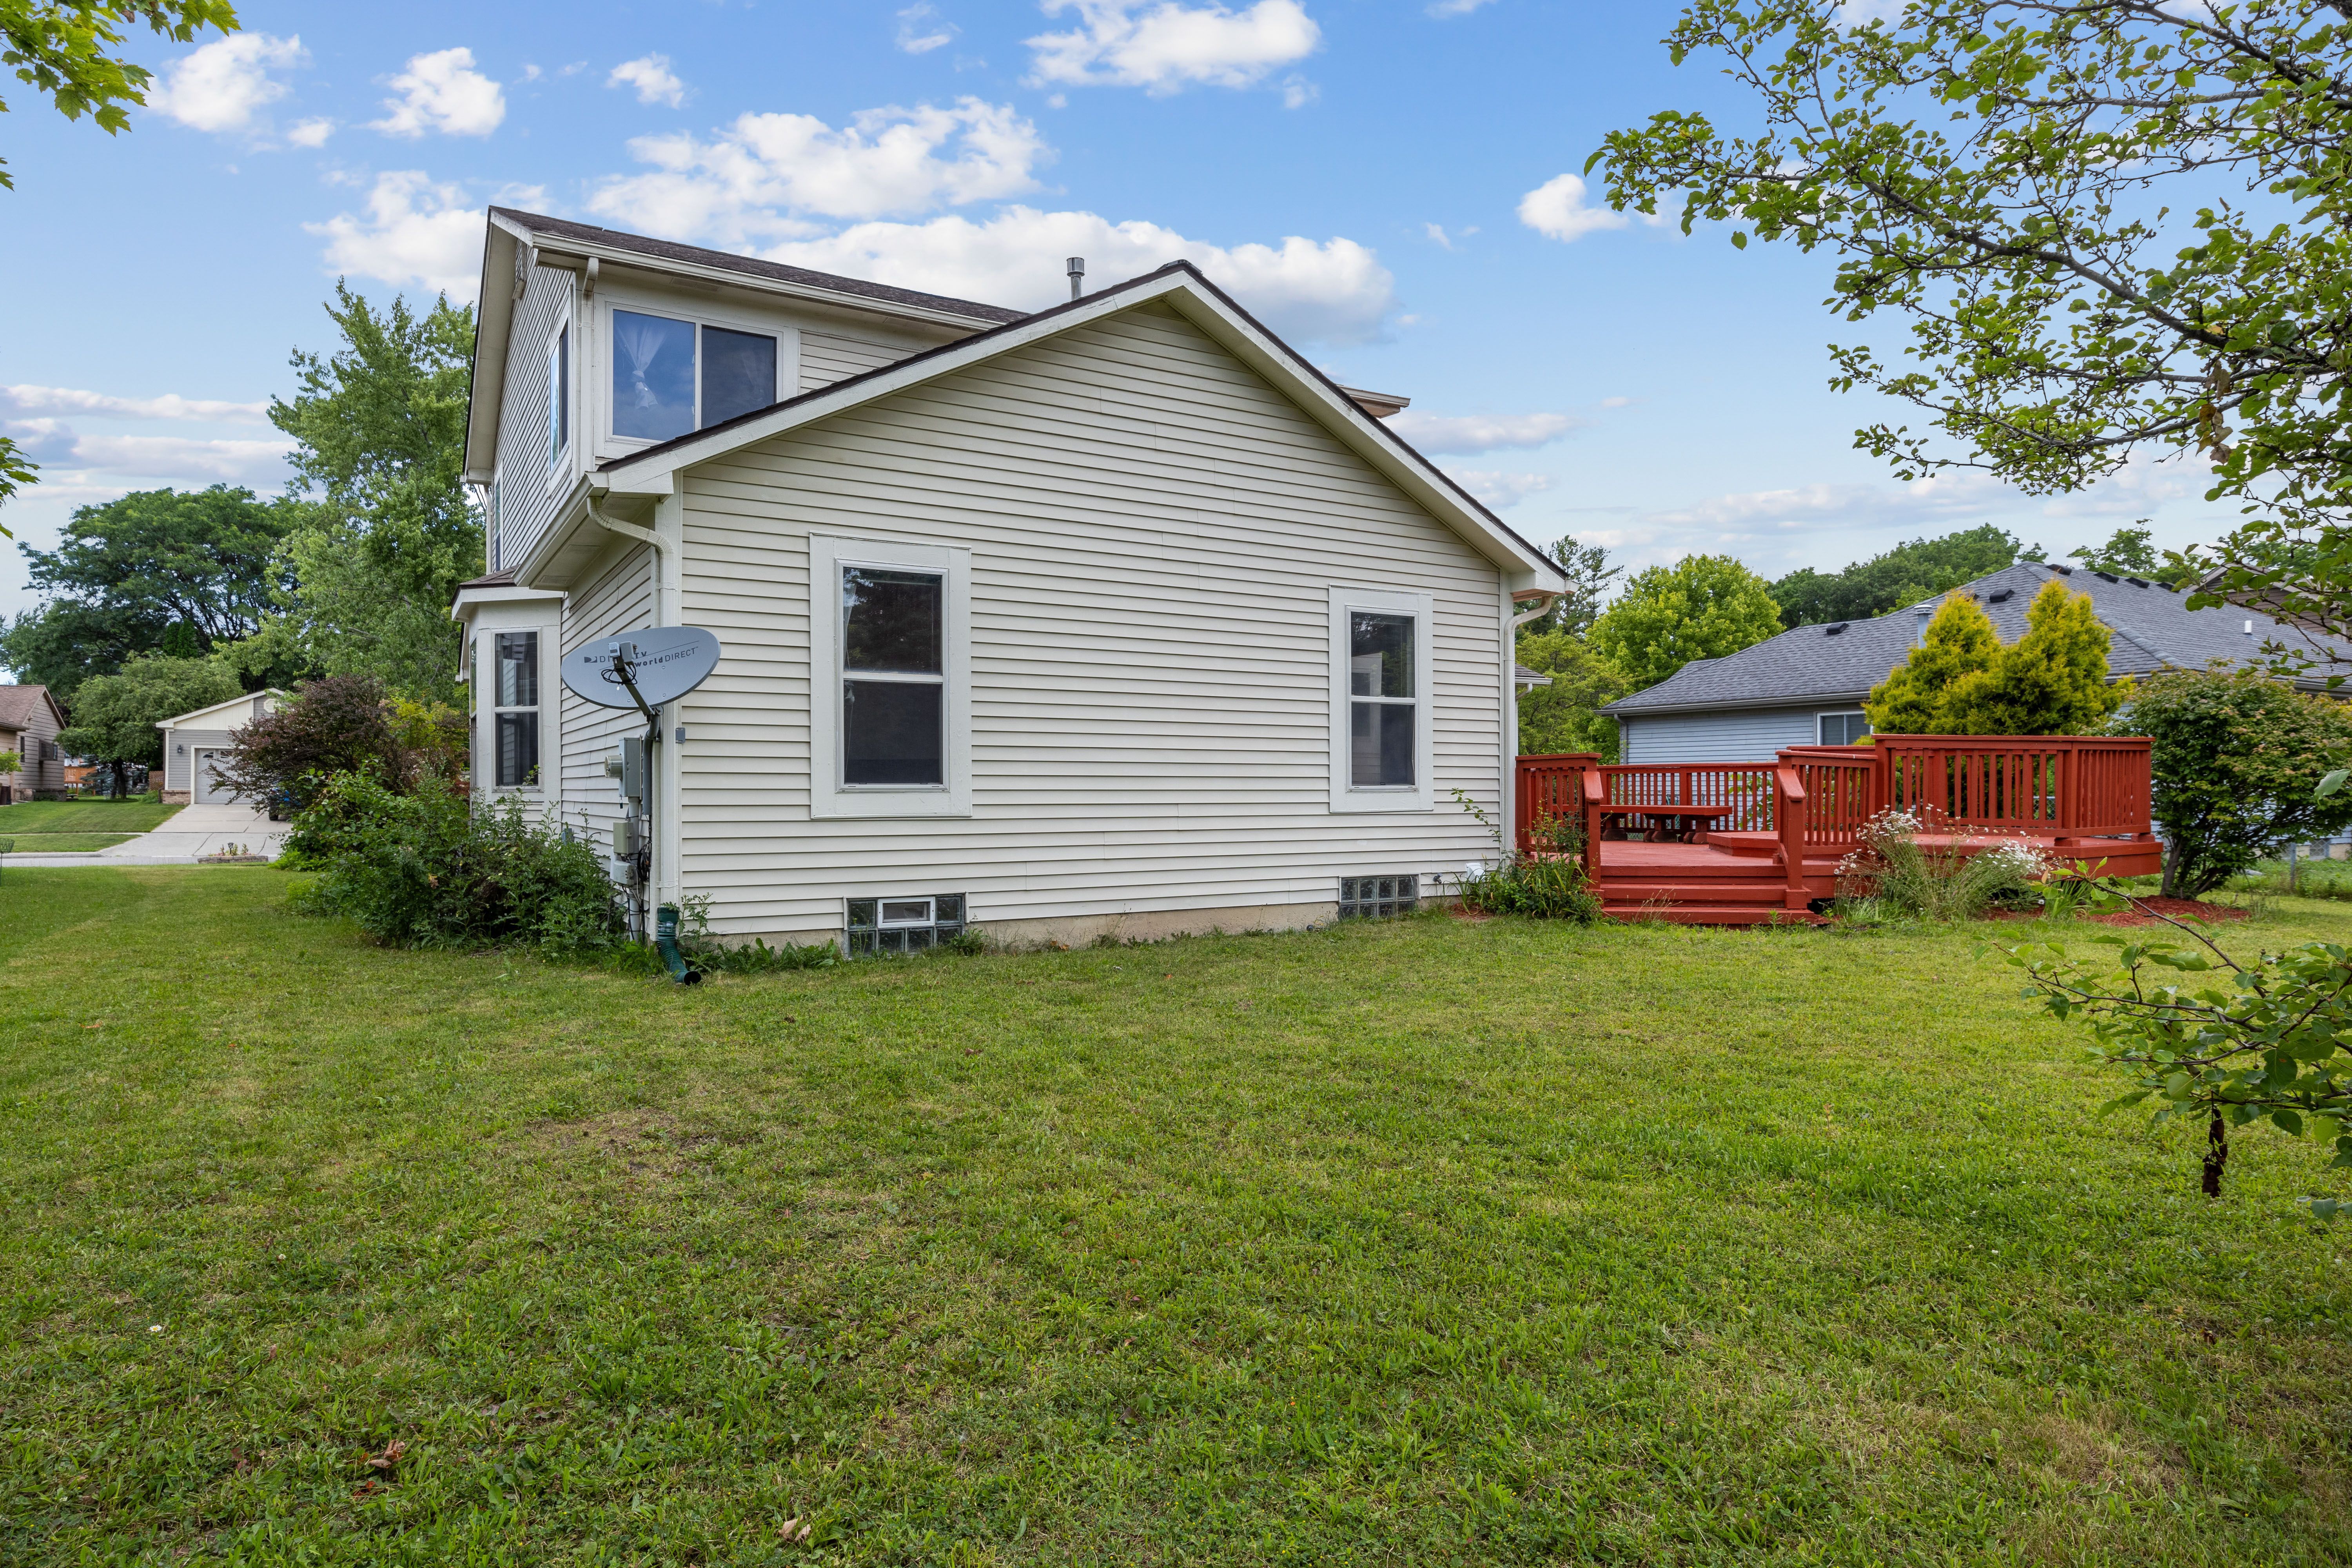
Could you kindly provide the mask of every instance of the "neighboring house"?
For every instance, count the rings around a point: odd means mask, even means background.
[[[163,735],[162,800],[166,804],[231,804],[238,798],[219,776],[214,764],[226,754],[239,729],[273,710],[287,694],[275,689],[245,695],[157,722]]]
[[[1940,596],[1874,619],[1800,627],[1722,658],[1691,661],[1664,681],[1600,709],[1619,721],[1624,763],[1759,761],[1788,746],[1850,743],[1870,732],[1861,703],[1919,640]],[[2308,647],[2296,630],[2255,609],[2234,605],[2190,611],[2186,595],[2141,579],[2063,565],[2023,563],[1964,585],[1982,603],[2006,642],[2024,632],[2027,607],[2044,584],[2054,579],[2091,597],[2097,616],[2112,634],[2108,668],[2113,679],[2168,668],[2202,668],[2213,661],[2260,660],[2266,641]],[[2333,665],[2300,683],[2316,689]]]
[[[0,686],[0,752],[15,752],[20,759],[16,771],[0,775],[0,804],[62,794],[65,787],[64,756],[56,739],[66,724],[65,712],[45,686],[37,685]]]
[[[558,655],[654,624],[707,626],[724,646],[715,676],[664,714],[655,771],[655,899],[707,896],[712,929],[729,937],[836,937],[882,899],[915,926],[962,917],[1019,940],[1302,924],[1335,913],[1345,879],[1449,874],[1495,847],[1452,792],[1506,813],[1514,773],[1514,600],[1547,602],[1564,587],[1559,570],[1375,418],[1403,402],[1339,388],[1183,263],[1033,315],[492,208],[468,434],[467,478],[488,491],[490,574],[461,587],[478,795],[509,792],[601,839],[622,808],[605,761],[641,719],[572,698],[558,679]]]

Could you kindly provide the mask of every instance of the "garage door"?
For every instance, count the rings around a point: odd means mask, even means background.
[[[215,775],[215,763],[226,755],[218,750],[198,750],[194,753],[194,779],[193,799],[195,804],[230,804],[236,798],[227,785]]]

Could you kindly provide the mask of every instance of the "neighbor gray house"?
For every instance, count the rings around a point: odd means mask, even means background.
[[[1801,626],[1725,658],[1691,661],[1664,681],[1601,709],[1619,723],[1622,763],[1654,763],[1758,760],[1793,745],[1851,743],[1871,731],[1861,708],[1864,698],[1917,645],[1942,596],[1876,618]],[[2098,617],[2110,631],[2109,678],[2146,675],[2168,667],[2200,668],[2211,663],[2260,659],[2264,643],[2309,647],[2299,629],[2254,609],[2233,605],[2189,610],[2187,595],[2148,581],[2063,564],[2022,563],[1963,585],[1982,603],[2006,642],[2024,634],[2027,606],[2043,585],[2053,579],[2090,596]],[[2352,667],[2326,666],[2298,683],[2317,688],[2330,671],[2352,673]]]

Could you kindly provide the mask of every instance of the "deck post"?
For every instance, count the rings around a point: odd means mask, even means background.
[[[1785,907],[1791,910],[1806,910],[1811,897],[1805,882],[1803,858],[1808,822],[1808,797],[1797,771],[1784,760],[1778,762],[1774,773],[1777,794],[1775,813],[1786,877]]]

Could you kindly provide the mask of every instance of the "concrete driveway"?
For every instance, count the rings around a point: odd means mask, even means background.
[[[5,864],[26,867],[121,864],[191,864],[206,856],[226,853],[232,846],[243,847],[254,854],[275,857],[289,829],[289,824],[270,822],[264,812],[241,804],[194,805],[182,808],[155,830],[133,837],[108,849],[89,853],[9,855]]]

